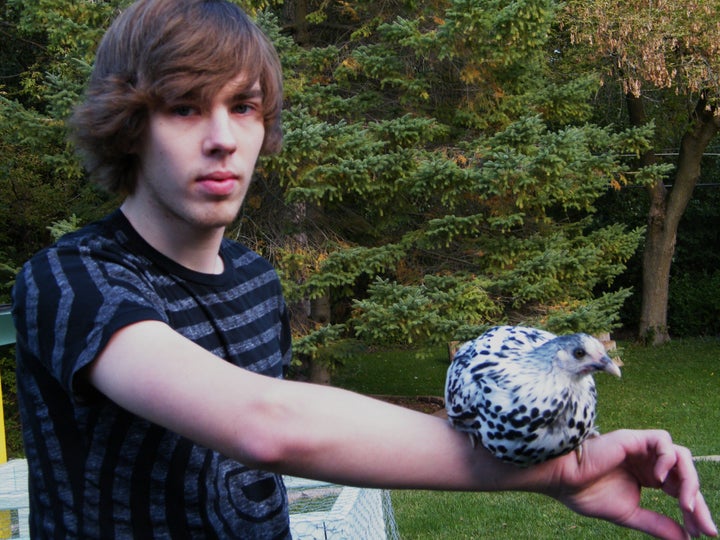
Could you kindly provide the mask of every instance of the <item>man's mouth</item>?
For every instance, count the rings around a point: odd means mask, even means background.
[[[198,178],[198,182],[207,193],[217,196],[228,196],[234,189],[239,180],[238,176],[228,172],[215,172]]]

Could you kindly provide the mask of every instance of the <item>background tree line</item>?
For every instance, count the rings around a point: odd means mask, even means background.
[[[309,361],[341,355],[354,340],[375,344],[430,344],[470,338],[487,325],[502,322],[539,325],[557,332],[627,330],[650,343],[661,343],[673,335],[717,334],[720,329],[719,201],[718,112],[720,21],[716,0],[625,3],[607,0],[556,2],[545,0],[497,1],[487,0],[356,2],[298,0],[282,2],[240,1],[277,44],[285,69],[284,151],[262,161],[242,212],[229,234],[261,252],[277,266],[292,307],[297,357]],[[126,0],[3,0],[0,51],[0,276],[6,301],[15,272],[25,259],[60,233],[104,215],[116,202],[89,184],[65,139],[64,119],[82,91],[99,37]]]

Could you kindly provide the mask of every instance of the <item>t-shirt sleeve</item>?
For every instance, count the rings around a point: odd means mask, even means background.
[[[19,347],[36,358],[74,399],[84,400],[83,385],[77,385],[77,374],[97,358],[115,332],[128,325],[145,320],[165,320],[159,301],[138,270],[117,254],[92,252],[75,246],[49,249],[37,255],[26,264],[17,278],[13,293],[13,307]]]

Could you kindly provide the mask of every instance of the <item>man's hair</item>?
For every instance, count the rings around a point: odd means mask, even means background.
[[[282,103],[282,73],[276,51],[270,41],[240,8],[224,0],[139,0],[122,13],[113,23],[101,41],[83,102],[77,106],[70,121],[71,137],[84,160],[87,171],[96,182],[113,193],[130,194],[135,188],[139,166],[137,151],[143,143],[150,111],[167,103],[189,95],[208,100],[235,76],[242,75],[249,86],[258,81],[262,90],[265,133],[261,154],[269,154],[279,151],[282,141],[280,118]]]

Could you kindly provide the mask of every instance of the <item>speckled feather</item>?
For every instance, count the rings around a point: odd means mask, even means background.
[[[578,448],[586,438],[597,433],[595,424],[596,390],[592,373],[601,369],[619,377],[620,372],[597,339],[585,334],[575,334],[559,337],[542,330],[525,327],[500,326],[491,329],[476,339],[466,343],[459,348],[448,371],[446,385],[446,408],[450,422],[457,429],[468,433],[473,441],[479,440],[483,446],[500,459],[523,466],[539,463]]]

